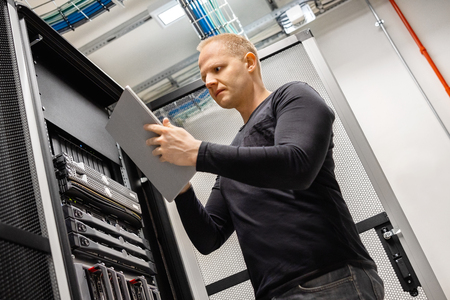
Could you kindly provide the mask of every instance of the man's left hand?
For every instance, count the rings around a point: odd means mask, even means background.
[[[156,156],[160,156],[160,161],[170,163],[181,166],[195,166],[197,161],[198,151],[200,147],[201,141],[196,139],[184,129],[171,124],[169,120],[166,117],[163,121],[163,125],[151,124],[145,124],[144,129],[155,133],[160,136],[146,140],[146,145],[153,145],[158,146],[153,150],[152,154]]]

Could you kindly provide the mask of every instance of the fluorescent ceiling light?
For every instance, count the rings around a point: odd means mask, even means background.
[[[180,5],[181,4],[177,4],[175,5],[170,8],[159,14],[158,13],[158,17],[163,23],[163,24],[167,26],[169,24],[175,21],[184,16],[185,16],[185,13],[183,9]]]
[[[163,28],[179,20],[186,15],[183,8],[175,1],[171,1],[164,5],[154,9],[155,5],[151,5],[148,9],[152,18],[156,20]]]

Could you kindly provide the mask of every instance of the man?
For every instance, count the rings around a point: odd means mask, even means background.
[[[157,146],[152,154],[160,156],[160,160],[184,166],[196,166],[197,171],[208,172],[219,175],[205,207],[198,201],[191,186],[187,185],[175,200],[183,224],[192,242],[201,253],[207,254],[219,248],[235,229],[237,234],[255,293],[257,299],[383,299],[384,292],[382,280],[377,275],[376,266],[363,246],[334,176],[332,129],[334,114],[317,92],[303,82],[287,83],[272,93],[265,88],[261,76],[260,66],[255,47],[244,38],[231,34],[222,34],[203,41],[199,46],[199,65],[202,78],[213,99],[223,108],[235,108],[241,115],[245,123],[230,146],[213,144],[197,140],[183,129],[173,126],[165,119],[162,126],[145,124],[144,129],[157,133],[159,137],[148,139],[147,144]]]

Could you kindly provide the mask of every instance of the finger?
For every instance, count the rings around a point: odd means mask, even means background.
[[[158,139],[158,137],[152,137],[154,138],[150,138],[146,140],[146,144],[149,146],[156,145],[160,145],[160,143]]]
[[[143,127],[145,130],[153,132],[159,135],[161,135],[163,131],[162,131],[164,127],[160,125],[156,124],[145,124]]]
[[[172,127],[172,124],[171,124],[169,119],[168,118],[164,118],[163,121],[163,126],[168,127]]]
[[[160,147],[155,148],[152,152],[152,155],[156,156],[160,156],[161,155],[161,151]]]

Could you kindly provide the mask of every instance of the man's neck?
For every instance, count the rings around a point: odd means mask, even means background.
[[[263,85],[262,87],[254,89],[254,92],[250,99],[246,104],[245,107],[239,108],[237,108],[243,119],[244,123],[247,123],[251,115],[256,108],[271,94],[271,92],[267,90]]]

